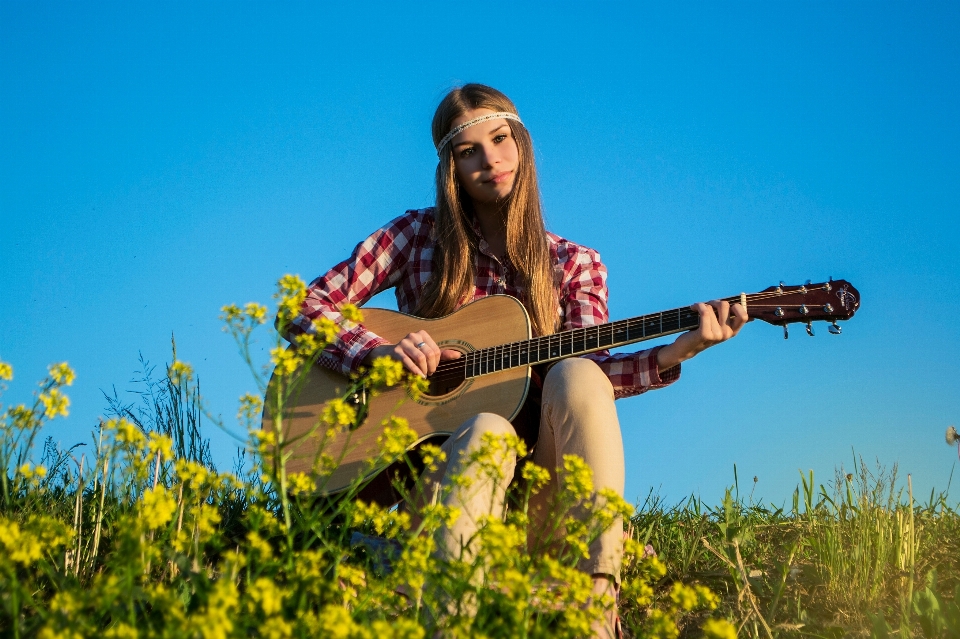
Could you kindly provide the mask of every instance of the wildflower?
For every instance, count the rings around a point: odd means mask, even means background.
[[[328,344],[334,341],[339,331],[337,325],[327,318],[318,318],[320,319],[313,320],[311,324],[313,331],[321,341]]]
[[[139,636],[136,628],[122,622],[118,622],[104,631],[103,636],[107,639],[135,639]]]
[[[521,474],[522,478],[530,485],[532,492],[536,493],[546,485],[550,479],[550,474],[548,470],[529,461],[524,464]]]
[[[44,414],[48,419],[52,419],[60,415],[67,416],[70,402],[68,397],[55,388],[54,388],[45,393],[40,393],[39,398],[45,409]]]
[[[331,639],[347,639],[353,635],[356,627],[355,623],[349,613],[344,607],[328,605],[321,610],[319,617],[319,621],[323,636],[329,637]]]
[[[655,608],[649,611],[648,618],[647,629],[649,636],[664,639],[676,639],[679,635],[679,631],[674,620],[665,611]]]
[[[168,369],[168,376],[173,384],[178,385],[182,382],[189,381],[193,375],[193,368],[188,364],[181,361],[174,361]]]
[[[11,365],[7,363],[0,361],[0,380],[11,381],[13,378],[13,369]]]
[[[255,324],[261,324],[265,323],[266,319],[267,310],[266,306],[253,302],[249,302],[244,309],[244,314]]]
[[[222,320],[231,325],[242,319],[243,313],[239,307],[234,304],[230,304],[222,307],[221,310],[222,311],[221,320]]]
[[[390,417],[381,422],[384,427],[383,433],[379,436],[377,441],[381,452],[385,457],[392,459],[404,454],[409,447],[417,440],[417,433],[409,427],[409,423],[406,419],[398,417]]]
[[[438,467],[438,463],[443,463],[446,459],[446,454],[440,447],[433,444],[424,444],[419,447],[418,451],[426,472],[431,472],[436,471]]]
[[[250,424],[262,410],[263,403],[260,397],[249,393],[240,396],[240,407],[237,416],[238,421]]]
[[[147,528],[152,530],[164,525],[172,519],[177,510],[177,503],[173,496],[167,493],[165,488],[162,484],[144,492],[141,504],[141,517]]]
[[[303,473],[293,473],[287,476],[289,492],[293,495],[297,495],[304,493],[312,492],[315,488],[313,480],[311,480],[309,476]]]
[[[292,374],[302,365],[302,360],[297,355],[295,350],[291,348],[287,350],[279,346],[271,349],[271,361],[280,373],[288,375]]]
[[[698,601],[698,594],[694,589],[679,582],[675,582],[672,587],[670,594],[670,598],[679,609],[685,611],[690,611],[697,607]]]
[[[147,442],[147,447],[151,458],[158,454],[166,461],[173,458],[173,441],[171,437],[167,435],[163,435],[155,432],[151,432],[148,437]]]
[[[254,531],[250,531],[247,535],[247,544],[252,553],[263,559],[270,559],[273,555],[273,550],[269,543],[260,536],[260,534]]]
[[[65,361],[58,364],[53,365],[48,369],[51,376],[58,385],[72,385],[75,378],[75,374]]]
[[[331,426],[338,426],[340,427],[352,425],[356,419],[356,410],[339,397],[328,402],[324,407],[321,415],[323,422]]]
[[[361,323],[363,319],[361,312],[355,305],[347,303],[343,305],[339,310],[344,319],[348,322],[357,323]]]
[[[16,406],[8,409],[7,414],[12,421],[14,427],[23,430],[33,427],[35,424],[35,419],[32,411],[22,404]]]
[[[299,276],[289,274],[284,276],[278,281],[277,288],[274,298],[278,300],[278,316],[282,323],[289,323],[294,317],[298,315],[303,302],[306,298],[307,293],[305,284]]]
[[[135,448],[143,448],[146,438],[141,430],[133,424],[125,419],[118,420],[110,420],[106,426],[113,427],[116,431],[115,439],[119,443],[124,443],[129,444]]]
[[[319,337],[311,333],[306,333],[295,337],[294,341],[296,346],[297,353],[304,359],[308,359],[319,353],[326,345]]]
[[[698,608],[703,608],[711,610],[715,610],[719,605],[720,601],[718,596],[705,586],[699,585],[695,585],[694,589],[697,595],[698,601]]]
[[[702,628],[705,639],[737,639],[737,632],[735,627],[732,623],[725,619],[709,619],[704,624]]]
[[[278,613],[282,609],[283,599],[283,593],[275,584],[272,580],[265,577],[258,577],[248,590],[250,597],[262,610],[267,615],[272,615]]]
[[[50,552],[68,543],[74,532],[58,520],[51,517],[33,515],[22,527],[16,522],[0,517],[0,548],[5,549],[6,553],[0,553],[0,557],[5,556],[10,560],[25,566],[29,566],[42,557],[45,551]]]
[[[382,386],[391,387],[396,385],[401,382],[405,373],[404,368],[402,363],[390,357],[379,357],[373,360],[372,366],[368,374],[368,378],[371,384],[375,386]]]
[[[564,487],[566,491],[575,499],[581,500],[587,498],[594,490],[592,471],[583,459],[575,455],[563,455],[563,461],[564,473],[563,477]]]

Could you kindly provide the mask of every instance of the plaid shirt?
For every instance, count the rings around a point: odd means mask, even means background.
[[[395,287],[398,310],[411,315],[433,270],[433,208],[408,211],[371,235],[357,246],[351,256],[311,283],[300,314],[292,323],[288,339],[312,329],[312,320],[326,317],[342,327],[337,339],[320,357],[321,364],[348,374],[357,370],[371,349],[388,342],[360,325],[344,328],[339,308],[344,303],[363,304],[377,293]],[[564,330],[608,323],[606,271],[597,252],[548,232],[551,255],[560,289],[558,311]],[[680,365],[659,373],[656,361],[658,347],[634,353],[611,354],[605,350],[584,356],[598,364],[611,381],[618,399],[666,386],[680,377]],[[524,301],[526,292],[518,283],[518,274],[506,257],[496,258],[475,225],[478,241],[474,300],[493,294],[507,294]]]

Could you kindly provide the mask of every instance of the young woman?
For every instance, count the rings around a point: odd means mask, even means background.
[[[292,331],[309,331],[313,319],[324,317],[340,322],[339,306],[348,302],[360,305],[385,288],[395,287],[399,311],[422,317],[443,317],[464,304],[491,294],[510,294],[524,303],[536,335],[608,322],[606,272],[597,252],[545,231],[531,139],[512,102],[500,91],[478,84],[469,84],[448,93],[436,110],[431,130],[440,160],[436,172],[436,206],[407,212],[360,243],[350,257],[313,282]],[[556,469],[566,454],[580,455],[593,470],[595,489],[612,489],[622,496],[624,485],[624,454],[614,400],[665,386],[679,379],[681,362],[737,334],[748,318],[742,307],[724,302],[694,305],[701,318],[699,329],[680,335],[672,344],[629,354],[600,353],[558,361],[537,384],[537,389],[514,424],[495,414],[480,414],[464,423],[443,445],[448,462],[427,480],[442,485],[454,474],[474,475],[466,460],[479,446],[484,433],[516,433],[533,446],[532,461],[551,471],[551,483],[537,495],[530,508],[533,534],[545,521],[550,502],[557,489]],[[349,374],[380,355],[396,358],[413,374],[429,376],[443,360],[460,357],[458,352],[439,348],[426,330],[414,331],[393,345],[359,325],[341,331],[337,341],[321,356],[321,363]],[[516,459],[504,461],[506,480],[444,491],[448,505],[461,509],[460,518],[439,536],[439,548],[447,556],[471,555],[470,541],[481,516],[500,512]],[[622,546],[622,522],[617,522],[594,542],[579,568],[593,576],[596,593],[610,591],[619,581]],[[612,636],[613,623],[595,629],[597,636]]]

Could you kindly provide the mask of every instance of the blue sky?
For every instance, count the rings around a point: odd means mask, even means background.
[[[52,3],[0,2],[0,358],[16,368],[3,403],[26,402],[50,363],[66,360],[77,369],[70,418],[51,424],[47,431],[65,444],[86,440],[106,408],[100,389],[132,390],[139,352],[158,365],[168,360],[170,334],[176,335],[180,357],[195,366],[210,407],[230,420],[239,395],[255,388],[217,318],[222,304],[269,300],[276,280],[286,272],[311,279],[344,257],[361,238],[402,211],[432,203],[435,160],[428,125],[436,104],[448,88],[472,80],[496,86],[512,97],[533,137],[548,225],[554,232],[599,250],[610,271],[611,315],[618,319],[776,284],[846,277],[862,291],[863,307],[838,338],[820,326],[813,340],[796,328],[787,342],[778,328],[753,322],[738,338],[687,363],[674,387],[618,403],[627,453],[627,499],[643,496],[652,486],[672,502],[694,493],[716,502],[738,468],[743,492],[757,476],[756,497],[788,502],[801,470],[814,469],[820,482],[856,455],[913,474],[915,493],[945,488],[957,456],[943,444],[943,431],[960,416],[960,332],[957,317],[960,102],[960,7],[946,3],[754,3],[653,5],[562,3],[495,5],[367,3],[356,9],[300,3]],[[235,444],[220,432],[210,430],[216,459],[228,467]]]

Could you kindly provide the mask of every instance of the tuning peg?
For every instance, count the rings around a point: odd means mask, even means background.
[[[832,321],[834,322],[828,326],[828,332],[835,335],[840,335],[842,331],[841,327],[836,324],[836,321]]]
[[[788,330],[788,325],[784,324],[783,327],[784,333],[784,337],[785,341],[789,337]]]
[[[812,284],[812,280],[808,279],[804,282],[805,287]]]
[[[815,334],[811,322],[807,322],[806,325],[806,331],[808,335],[812,337],[816,335]]]

